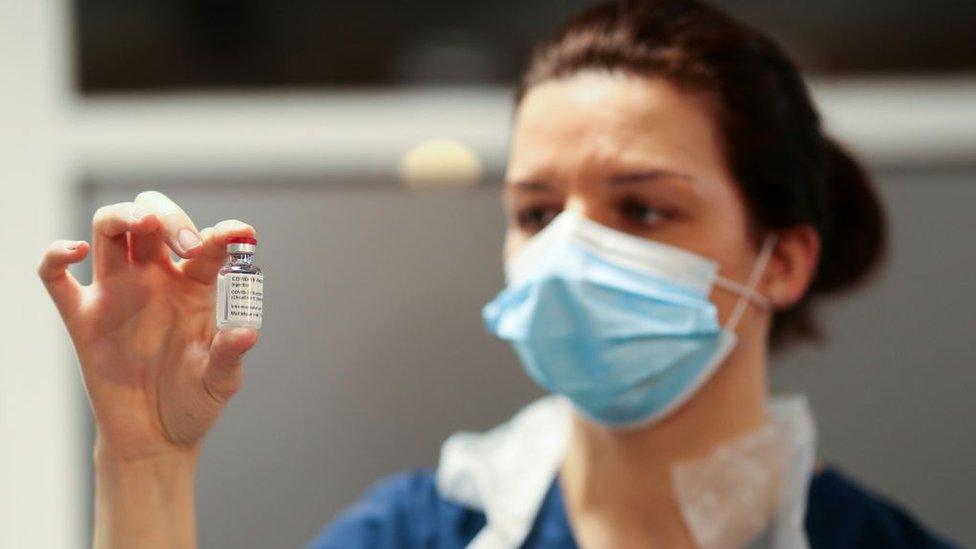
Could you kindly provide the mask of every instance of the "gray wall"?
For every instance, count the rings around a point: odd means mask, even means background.
[[[248,359],[246,384],[208,440],[198,481],[201,546],[206,548],[299,546],[378,477],[406,468],[435,465],[440,441],[457,429],[487,429],[539,394],[521,371],[509,349],[483,332],[478,311],[502,285],[500,253],[503,219],[497,187],[417,193],[382,182],[279,181],[169,181],[165,178],[128,178],[124,184],[96,180],[85,195],[91,212],[101,203],[130,199],[139,188],[159,188],[184,205],[200,227],[231,216],[252,222],[259,230],[258,263],[266,273],[265,319],[261,343]],[[904,504],[932,526],[968,544],[976,545],[976,525],[969,519],[972,494],[976,492],[976,444],[973,437],[976,348],[971,341],[976,325],[976,277],[975,168],[916,167],[879,171],[892,220],[894,248],[886,273],[866,291],[821,308],[831,341],[823,347],[803,347],[776,358],[774,387],[808,392],[818,418],[821,457]]]

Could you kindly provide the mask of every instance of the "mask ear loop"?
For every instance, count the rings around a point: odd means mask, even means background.
[[[759,255],[747,281],[744,291],[739,290],[740,296],[727,324],[727,330],[733,333],[744,313],[749,299],[759,298],[759,303],[765,307],[769,306],[768,298],[757,292],[755,288],[765,270],[777,242],[777,237],[776,233],[770,233],[765,239]],[[726,287],[739,285],[732,283],[724,282]]]

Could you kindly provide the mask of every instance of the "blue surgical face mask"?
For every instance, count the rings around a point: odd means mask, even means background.
[[[528,375],[544,389],[568,397],[583,414],[598,422],[612,427],[634,427],[658,421],[690,398],[700,388],[736,344],[734,330],[749,300],[768,307],[766,299],[753,290],[773,249],[774,239],[767,238],[750,278],[745,286],[718,276],[716,263],[684,250],[611,229],[572,211],[562,213],[505,264],[508,287],[482,309],[487,330],[512,343]],[[707,298],[714,284],[739,294],[739,300],[724,330],[720,325],[715,307]]]

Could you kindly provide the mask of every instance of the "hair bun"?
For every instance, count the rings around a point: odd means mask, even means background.
[[[834,140],[825,137],[827,157],[827,196],[830,219],[822,238],[822,251],[817,273],[811,286],[813,292],[830,293],[850,289],[870,278],[884,258],[887,246],[885,214],[877,194],[864,169]]]

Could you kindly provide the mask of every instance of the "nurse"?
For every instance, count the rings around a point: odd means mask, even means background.
[[[323,530],[313,547],[929,547],[946,545],[893,504],[860,488],[836,470],[815,463],[815,426],[803,397],[767,397],[769,349],[818,336],[811,308],[820,297],[852,288],[867,278],[883,257],[885,234],[882,210],[861,166],[825,134],[798,70],[773,41],[716,10],[691,0],[602,3],[575,18],[535,50],[520,86],[505,194],[509,222],[506,246],[507,286],[482,312],[489,331],[512,343],[529,377],[551,393],[486,434],[458,433],[444,443],[437,471],[414,471],[383,480]],[[99,547],[193,547],[195,543],[193,478],[202,440],[242,382],[242,357],[257,341],[257,333],[247,329],[213,331],[213,284],[230,236],[254,236],[253,227],[233,219],[199,231],[179,207],[159,192],[144,192],[132,201],[99,208],[93,221],[93,284],[83,288],[65,269],[90,253],[86,242],[58,241],[50,247],[38,268],[76,346],[96,423],[95,545]]]

